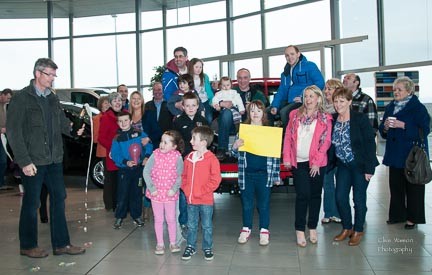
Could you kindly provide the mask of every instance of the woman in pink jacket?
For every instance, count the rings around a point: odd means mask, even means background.
[[[297,238],[297,245],[301,247],[306,247],[306,241],[305,232],[306,222],[309,229],[309,240],[313,244],[318,242],[316,229],[318,222],[321,203],[321,195],[325,170],[327,163],[327,152],[331,144],[332,116],[324,112],[323,105],[323,96],[321,91],[317,86],[313,85],[305,88],[303,95],[303,105],[290,113],[284,140],[283,155],[283,162],[285,167],[289,169],[292,168],[293,177],[296,193],[295,216],[295,226]]]

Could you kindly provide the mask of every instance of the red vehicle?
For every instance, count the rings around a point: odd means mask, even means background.
[[[221,193],[224,192],[228,192],[232,194],[238,193],[238,187],[237,182],[238,174],[238,170],[237,159],[230,157],[225,160],[220,164],[222,177],[223,179],[221,185],[217,191]],[[266,96],[270,103],[273,99],[275,93],[276,93],[280,83],[280,78],[251,78],[250,85],[257,90],[263,92]],[[281,163],[281,171],[280,175],[284,185],[289,185],[289,179],[292,175],[291,171],[286,169]],[[237,85],[237,81],[233,79],[233,86],[236,87]]]

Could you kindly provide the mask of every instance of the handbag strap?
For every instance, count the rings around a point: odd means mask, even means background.
[[[423,130],[420,126],[418,129],[419,129],[419,133],[420,145],[421,147],[425,147],[425,144],[423,134]]]

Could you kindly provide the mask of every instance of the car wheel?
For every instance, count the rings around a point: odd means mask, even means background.
[[[98,160],[94,162],[90,172],[90,177],[92,181],[97,187],[102,188],[103,188],[104,184],[104,165],[103,161],[99,159],[100,160]]]

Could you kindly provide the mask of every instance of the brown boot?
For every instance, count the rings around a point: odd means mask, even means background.
[[[363,232],[354,232],[351,237],[349,242],[348,243],[349,246],[356,246],[360,244],[361,239],[364,234]]]
[[[151,208],[147,207],[144,207],[143,210],[143,218],[144,222],[148,222],[150,220],[150,216]]]
[[[334,237],[334,241],[342,241],[346,239],[347,237],[351,237],[352,233],[352,230],[350,229],[343,229],[341,233],[338,235]]]

